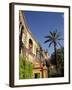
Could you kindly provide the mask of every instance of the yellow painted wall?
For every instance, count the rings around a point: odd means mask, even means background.
[[[24,32],[26,36],[26,43],[25,44],[26,48],[29,48],[29,40],[30,38],[33,42],[33,48],[32,52],[35,56],[36,54],[36,50],[37,48],[40,49],[40,45],[38,43],[34,38],[32,35],[32,33],[30,32],[28,27],[25,21],[25,17],[23,15],[21,11],[19,12],[20,16],[20,22],[22,22],[22,24],[24,27]],[[40,73],[40,78],[42,78],[42,72],[40,71],[40,63],[38,62],[34,62],[37,61],[33,59],[35,58],[30,55],[27,55],[28,60],[29,60],[33,63],[35,63],[34,67],[38,67],[39,69],[33,69],[33,79],[34,77],[35,72],[36,73]],[[44,67],[44,69],[43,74],[44,78],[48,77],[47,68]]]
[[[40,48],[38,44],[38,42],[36,42],[36,41],[33,37],[31,32],[30,32],[28,27],[27,26],[25,21],[25,17],[23,16],[21,11],[19,12],[20,14],[20,20],[22,23],[24,27],[24,31],[26,35],[26,44],[25,45],[27,49],[29,45],[29,40],[30,38],[33,42],[33,52],[32,53],[36,55],[36,48]]]
[[[35,73],[40,73],[40,78],[42,78],[42,74],[40,70],[41,69],[33,69],[33,79],[35,76],[34,77]]]

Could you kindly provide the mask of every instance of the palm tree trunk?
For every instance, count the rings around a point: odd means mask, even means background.
[[[56,43],[54,41],[54,46],[55,58],[56,70],[57,68],[57,62],[56,51]]]

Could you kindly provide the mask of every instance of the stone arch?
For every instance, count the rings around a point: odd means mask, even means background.
[[[33,43],[32,39],[29,39],[29,49],[31,53],[33,49]]]

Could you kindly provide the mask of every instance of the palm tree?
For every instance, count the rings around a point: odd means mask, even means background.
[[[49,35],[48,35],[44,37],[48,39],[43,43],[48,43],[49,41],[49,48],[52,44],[54,46],[55,58],[56,68],[57,70],[57,66],[56,53],[56,49],[57,45],[60,45],[61,46],[60,42],[58,41],[63,40],[61,37],[60,33],[57,32],[57,29],[56,31],[52,31],[52,33],[50,30]]]

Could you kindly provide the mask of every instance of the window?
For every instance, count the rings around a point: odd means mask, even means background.
[[[23,42],[22,40],[23,36],[23,31],[24,33],[23,29],[24,31],[24,25],[23,27],[22,22],[20,22],[19,27],[19,53],[21,53],[21,49],[23,48]]]
[[[35,73],[34,75],[35,77],[33,78],[40,78],[40,73]]]
[[[30,38],[29,40],[29,51],[32,52],[33,46],[33,42]]]
[[[36,57],[39,58],[40,58],[39,51],[37,47],[36,49]]]

